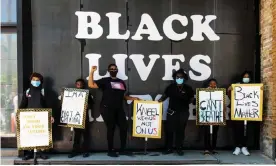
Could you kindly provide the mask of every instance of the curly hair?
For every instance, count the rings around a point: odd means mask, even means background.
[[[184,78],[185,82],[186,81],[189,79],[188,76],[184,70],[184,68],[183,70],[182,68],[174,72],[172,76],[175,81],[176,77],[177,74],[182,74]]]
[[[42,85],[43,81],[43,76],[39,73],[33,72],[30,77],[30,79],[31,81],[33,77],[35,77],[39,78],[39,81],[40,79]]]
[[[81,78],[80,78],[76,80],[75,83],[79,82],[83,82],[81,83],[85,84],[85,80]]]

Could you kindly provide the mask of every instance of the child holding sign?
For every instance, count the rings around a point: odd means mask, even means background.
[[[217,135],[219,127],[218,125],[214,125],[213,128],[212,138],[212,142],[209,141],[211,141],[210,138],[210,126],[206,126],[208,125],[204,126],[203,125],[204,135],[204,147],[205,149],[204,154],[208,154],[212,153],[213,154],[218,153],[214,151],[216,147],[217,139]],[[217,80],[215,79],[210,79],[208,82],[207,88],[217,88]]]
[[[44,96],[44,89],[42,88],[43,82],[43,77],[41,74],[37,73],[32,73],[30,80],[31,83],[29,89],[27,89],[22,98],[21,105],[20,103],[19,109],[32,108],[47,108]],[[28,160],[33,158],[33,151],[24,151],[24,157],[21,159],[25,160]],[[40,152],[37,156],[43,159],[48,159],[48,157]],[[53,123],[54,123],[54,119],[52,116],[51,121]],[[47,118],[46,116],[45,118]]]
[[[88,100],[88,107],[86,111],[85,128],[86,129],[82,129],[76,128],[74,129],[75,133],[75,135],[73,147],[73,151],[69,154],[68,158],[71,158],[76,156],[79,148],[80,148],[80,145],[81,137],[83,137],[83,141],[82,145],[83,151],[84,152],[83,157],[88,157],[89,155],[89,139],[90,138],[89,135],[90,135],[89,130],[90,130],[89,123],[89,109],[92,109],[92,104],[94,103],[92,98],[90,94],[89,93]],[[82,79],[77,79],[75,83],[75,87],[78,89],[84,89],[85,87],[85,81]]]
[[[248,151],[247,146],[247,134],[244,134],[244,121],[233,121],[232,119],[233,131],[234,135],[235,147],[236,147],[233,153],[234,155],[238,155],[241,153],[242,153],[247,156],[251,155],[250,154]],[[241,75],[241,82],[237,83],[240,84],[249,84],[252,82],[252,78],[251,77],[250,72],[246,71]],[[231,93],[232,89],[231,85],[228,89],[228,95],[231,99]],[[231,102],[233,102],[232,100]]]

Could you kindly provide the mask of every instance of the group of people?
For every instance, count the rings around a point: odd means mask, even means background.
[[[96,81],[94,79],[94,73],[97,69],[96,65],[92,67],[89,76],[88,87],[94,89],[100,89],[103,93],[102,99],[100,105],[100,111],[107,129],[107,133],[108,151],[107,155],[111,157],[117,157],[120,155],[131,155],[131,152],[126,151],[127,131],[127,123],[126,116],[123,105],[123,100],[141,100],[138,98],[126,95],[126,85],[123,80],[117,78],[118,69],[115,63],[108,66],[108,72],[110,73],[110,77],[103,78]],[[183,149],[183,143],[185,136],[185,130],[189,116],[189,104],[193,102],[194,98],[194,92],[191,86],[187,85],[188,76],[183,69],[180,69],[173,74],[173,82],[165,90],[163,96],[157,101],[162,102],[169,98],[169,106],[167,112],[167,119],[165,129],[166,150],[162,153],[165,154],[176,153],[181,156],[184,154]],[[33,73],[30,78],[30,88],[25,93],[19,108],[48,108],[44,99],[43,78],[41,74],[37,73]],[[235,142],[235,148],[234,155],[238,155],[242,153],[245,155],[250,155],[247,149],[247,138],[244,134],[243,121],[233,121],[234,136]],[[89,116],[86,116],[86,129],[75,129],[75,138],[72,153],[67,157],[71,158],[75,156],[79,153],[78,149],[80,149],[80,139],[83,135],[84,139],[82,146],[84,152],[83,157],[89,157],[89,151],[88,147],[89,139]],[[218,153],[215,151],[216,147],[217,135],[219,127],[214,125],[212,143],[210,141],[210,130],[209,126],[203,126],[204,136],[204,155]],[[120,137],[121,147],[118,153],[114,148],[114,133],[117,124],[120,130]],[[251,83],[252,80],[249,72],[243,72],[240,83]],[[204,88],[219,88],[216,79],[210,79]],[[85,89],[85,82],[82,78],[75,81],[75,87],[81,89]],[[23,160],[31,159],[34,155],[29,151],[25,151],[24,154]],[[89,106],[87,110],[87,114],[89,113],[88,109],[92,108],[93,103],[93,99],[89,98]],[[40,152],[38,156],[44,159],[49,158]],[[232,88],[230,86],[228,90],[230,96]],[[51,118],[53,124],[55,118]],[[175,149],[174,146],[174,139],[175,141]]]

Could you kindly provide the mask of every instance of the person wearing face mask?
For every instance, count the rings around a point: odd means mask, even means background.
[[[68,158],[71,158],[77,156],[78,152],[78,150],[80,147],[81,136],[82,137],[83,137],[82,149],[84,153],[83,156],[84,157],[89,157],[89,146],[90,136],[89,129],[90,131],[89,116],[89,109],[92,109],[92,104],[93,106],[94,102],[91,96],[91,94],[89,94],[88,99],[88,106],[86,111],[85,128],[86,129],[75,128],[74,130],[75,138],[74,136],[73,151],[69,154]],[[78,89],[84,89],[85,87],[85,83],[84,79],[77,79],[75,83],[75,87]]]
[[[108,156],[113,157],[119,157],[113,146],[113,141],[115,129],[116,125],[118,125],[120,129],[120,138],[121,144],[120,155],[130,155],[125,150],[126,146],[127,134],[127,124],[126,115],[124,111],[123,104],[123,100],[139,100],[138,98],[132,97],[125,95],[126,90],[126,86],[123,80],[116,77],[118,72],[118,67],[114,64],[110,64],[108,67],[108,72],[109,70],[110,77],[103,78],[96,81],[94,81],[94,73],[97,69],[96,65],[92,67],[90,72],[88,84],[90,88],[98,89],[98,88],[102,90],[103,94],[102,99],[100,106],[100,112],[106,125],[107,129],[108,152]]]
[[[184,153],[182,150],[183,146],[183,142],[185,137],[185,129],[188,121],[189,115],[189,104],[193,101],[194,97],[194,93],[192,88],[188,85],[185,83],[188,79],[188,75],[185,73],[183,69],[180,69],[174,73],[173,76],[174,82],[167,87],[164,93],[160,99],[159,98],[159,102],[162,102],[169,98],[169,106],[167,112],[167,117],[165,130],[166,136],[166,150],[163,154],[168,154],[173,153],[173,149],[174,137],[175,135],[175,141],[176,151],[178,155],[182,156]]]
[[[248,135],[244,136],[244,122],[242,121],[232,121],[233,132],[234,136],[235,145],[235,149],[233,153],[233,155],[238,155],[241,153],[242,153],[246,156],[249,156],[250,154],[247,147],[247,136]],[[241,78],[241,82],[236,83],[238,84],[248,84],[252,83],[252,78],[249,71],[246,71],[242,73]],[[228,89],[228,96],[231,100],[231,93],[232,89],[231,85]],[[231,117],[231,115],[228,116]],[[231,104],[230,105],[231,107]]]
[[[32,74],[30,77],[30,81],[31,83],[29,89],[26,90],[23,95],[22,98],[21,105],[20,103],[19,109],[36,108],[47,108],[47,107],[44,95],[44,90],[42,87],[43,81],[43,77],[41,74],[37,73],[32,73]],[[24,151],[24,157],[21,159],[25,160],[28,160],[33,158],[33,151]],[[37,155],[37,157],[44,159],[48,159],[48,156],[45,155],[44,156],[40,150]],[[54,119],[55,118],[51,117],[51,123],[54,123]]]
[[[217,135],[219,127],[220,126],[215,125],[213,126],[212,141],[212,145],[211,143],[210,136],[211,138],[210,131],[210,126],[202,126],[204,133],[204,150],[205,148],[204,154],[207,155],[211,154],[215,154],[218,152],[214,151],[216,147],[217,139]],[[210,89],[217,88],[217,80],[215,79],[212,79],[208,80],[208,83],[207,88],[212,88]],[[205,86],[204,88],[206,88]]]

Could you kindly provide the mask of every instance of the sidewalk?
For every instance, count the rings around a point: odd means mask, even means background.
[[[204,155],[199,151],[186,151],[184,156],[178,156],[173,154],[169,155],[163,155],[158,152],[152,152],[147,155],[136,154],[133,156],[121,156],[117,158],[113,158],[106,156],[106,153],[97,153],[91,154],[89,158],[84,158],[81,156],[77,156],[71,159],[68,159],[66,154],[52,155],[50,159],[44,160],[39,159],[37,163],[42,164],[57,165],[84,164],[129,164],[171,164],[169,165],[176,164],[266,164],[275,165],[274,161],[268,158],[263,155],[258,151],[253,151],[251,156],[245,156],[243,155],[235,156],[229,151],[219,151],[219,154],[215,155]],[[13,160],[15,160],[15,164],[32,164],[33,160],[27,161],[23,161],[18,158],[6,157],[2,157],[1,164],[13,164]],[[152,155],[159,155],[157,156],[150,156]]]

